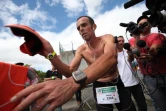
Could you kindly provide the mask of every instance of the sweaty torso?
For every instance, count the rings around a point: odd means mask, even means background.
[[[86,43],[83,45],[84,49],[82,52],[83,57],[87,63],[89,65],[90,65],[96,61],[100,56],[104,54],[104,50],[105,44],[104,39],[103,41],[101,36],[100,39],[98,36],[98,40],[95,44],[95,46],[91,46],[90,44]],[[110,70],[105,74],[103,74],[105,75],[96,81],[105,82],[109,82],[115,79],[118,75],[117,66],[113,67],[115,68],[110,68]],[[101,64],[105,64],[103,63],[101,62]]]

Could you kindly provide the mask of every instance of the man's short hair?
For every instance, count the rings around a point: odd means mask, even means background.
[[[89,16],[85,16],[87,15],[83,16],[80,16],[77,20],[77,22],[80,18],[85,17],[87,17],[88,18],[91,25],[95,24],[94,20]]]
[[[124,38],[123,36],[119,36],[116,38],[121,38],[119,37]]]
[[[147,19],[148,21],[148,16],[143,15],[141,16],[137,19],[137,24],[143,19]]]

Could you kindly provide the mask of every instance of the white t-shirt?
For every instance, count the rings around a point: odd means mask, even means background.
[[[132,70],[130,65],[127,59],[128,59],[128,55],[126,51],[127,50],[122,50],[124,51],[118,52],[118,67],[119,73],[123,82],[126,88],[127,87],[137,85],[139,82],[132,72],[131,70]]]

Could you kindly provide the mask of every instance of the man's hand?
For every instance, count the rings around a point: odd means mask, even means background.
[[[127,51],[128,57],[128,62],[131,63],[134,59],[134,53],[133,55],[132,51]]]
[[[139,59],[141,61],[152,61],[153,60],[153,56],[149,54],[145,53],[141,53],[139,58],[138,56],[137,59]]]
[[[152,47],[151,49],[150,47],[149,54],[153,55],[157,55],[158,54],[158,50],[160,49],[154,48]]]
[[[41,37],[40,39],[43,45],[42,49],[40,50],[39,54],[45,57],[47,57],[48,54],[54,52],[53,48],[49,41],[48,41],[45,39]]]
[[[49,105],[46,111],[53,111],[56,107],[60,106],[70,100],[78,89],[79,89],[80,85],[76,83],[75,82],[71,76],[70,78],[63,80],[57,79],[59,80],[52,80],[37,84],[32,85],[21,91],[14,96],[11,100],[11,102],[19,101],[26,97],[19,105],[15,107],[13,111],[21,111],[28,107],[29,106],[33,104],[32,111],[39,111],[43,109],[48,103]]]
[[[52,80],[52,78],[44,78],[44,81]]]

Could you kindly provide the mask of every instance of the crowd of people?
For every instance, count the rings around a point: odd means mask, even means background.
[[[166,76],[166,70],[165,65],[166,59],[165,55],[159,54],[160,50],[164,45],[165,39],[164,35],[157,33],[151,33],[151,26],[148,24],[143,30],[140,34],[132,34],[133,37],[129,40],[131,50],[127,50],[123,49],[124,41],[125,43],[123,36],[117,37],[117,43],[115,43],[115,39],[113,35],[107,34],[100,36],[96,37],[95,31],[97,27],[93,19],[89,16],[82,16],[77,19],[76,27],[78,31],[85,43],[79,46],[77,50],[73,59],[69,65],[65,64],[60,60],[58,56],[49,42],[43,38],[40,38],[43,46],[39,53],[42,56],[46,57],[51,62],[52,66],[52,70],[47,71],[44,82],[32,85],[19,92],[13,97],[11,98],[11,102],[15,102],[21,100],[21,103],[14,108],[13,111],[19,111],[23,110],[33,103],[32,110],[39,111],[45,108],[49,111],[52,111],[56,109],[60,109],[57,111],[62,111],[62,105],[71,99],[76,92],[81,91],[87,84],[93,83],[93,93],[96,103],[96,107],[97,111],[113,111],[113,103],[119,111],[137,111],[136,107],[133,102],[132,97],[133,96],[135,100],[138,107],[138,111],[146,111],[148,110],[146,101],[143,90],[141,86],[137,77],[135,77],[133,69],[131,66],[131,64],[135,58],[137,62],[143,76],[144,83],[148,89],[149,95],[154,101],[159,110],[160,111],[166,111],[166,82],[165,84]],[[148,16],[140,16],[137,21],[138,26],[148,21]],[[80,64],[82,59],[84,59],[88,65],[88,67],[82,70],[77,70]],[[138,47],[136,43],[140,40],[145,40],[147,48]],[[133,53],[131,49],[137,48],[139,51],[139,56]],[[67,79],[62,80],[62,73]],[[78,98],[78,102],[82,102],[82,98]]]

